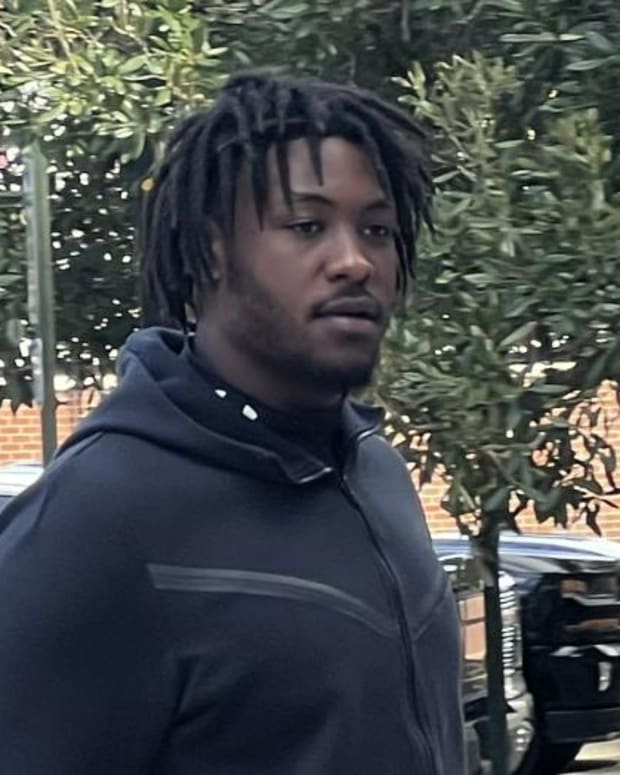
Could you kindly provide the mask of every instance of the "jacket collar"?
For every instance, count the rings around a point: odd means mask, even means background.
[[[283,437],[253,415],[251,407],[236,399],[224,400],[222,396],[226,391],[199,374],[184,354],[186,339],[182,333],[164,329],[147,329],[130,337],[120,359],[121,384],[87,419],[61,450],[60,455],[81,441],[96,434],[120,434],[140,438],[152,445],[216,467],[245,473],[265,480],[307,484],[333,473],[332,469],[309,452]],[[351,460],[361,439],[376,432],[381,425],[382,411],[346,399],[342,404],[342,428],[347,460]],[[242,423],[237,421],[247,411],[251,417]]]
[[[361,440],[380,431],[384,413],[380,408],[361,404],[350,400],[345,400],[342,413],[343,429],[343,435],[347,459],[353,458]],[[308,484],[333,473],[333,469],[301,449],[290,445],[285,445],[290,448],[277,455],[277,462],[282,472],[289,481],[296,484]]]

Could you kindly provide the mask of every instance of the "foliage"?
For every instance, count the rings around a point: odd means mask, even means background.
[[[572,505],[593,525],[604,494],[616,492],[613,451],[596,432],[598,416],[583,408],[605,380],[620,380],[620,278],[616,268],[620,229],[620,198],[605,185],[611,157],[609,137],[602,132],[597,111],[592,108],[563,114],[540,107],[535,129],[506,125],[497,107],[511,100],[522,101],[524,85],[516,67],[477,55],[470,59],[457,57],[436,67],[436,78],[430,86],[419,66],[400,82],[406,92],[403,102],[413,104],[437,129],[437,238],[428,241],[416,284],[405,313],[394,327],[384,362],[379,393],[408,420],[394,419],[403,451],[418,468],[423,483],[439,470],[449,483],[444,505],[454,517],[515,524],[516,515],[529,503],[534,503],[538,519],[552,519],[566,525]]]
[[[72,2],[7,1],[1,27],[6,43],[0,47],[0,112],[4,147],[22,147],[38,136],[49,160],[52,177],[53,242],[58,304],[59,357],[69,375],[82,379],[108,370],[118,345],[135,326],[139,315],[133,259],[133,229],[140,182],[159,150],[162,133],[183,112],[206,104],[208,91],[218,85],[223,73],[218,67],[224,49],[211,46],[207,28],[184,2],[129,3],[111,0]],[[22,223],[14,207],[0,211],[0,224],[8,272],[23,276],[25,248]],[[0,336],[0,353],[10,394],[16,403],[27,397],[27,371],[16,359],[15,337]],[[1,330],[16,332],[26,323],[24,284],[14,282],[4,293]],[[22,173],[18,159],[3,174],[4,189]]]
[[[294,58],[305,71],[318,74],[324,66],[333,77],[345,77],[358,57],[347,49],[353,33],[336,49],[328,32],[351,11],[360,16],[371,4],[354,2],[299,4],[241,2],[197,4],[167,0],[137,4],[123,0],[47,0],[8,0],[0,27],[0,123],[0,147],[17,149],[38,136],[50,163],[54,193],[52,199],[53,238],[58,316],[59,359],[65,372],[80,381],[96,379],[111,369],[118,347],[139,320],[133,244],[140,185],[160,149],[162,135],[183,112],[202,106],[231,69],[250,64],[288,63]],[[25,251],[23,225],[16,199],[0,211],[0,236],[4,251],[6,283],[0,300],[0,353],[6,385],[0,384],[0,398],[8,392],[15,406],[29,397],[29,369],[17,350],[19,335],[29,333],[25,303]],[[18,159],[0,174],[0,192],[18,184],[22,170]],[[386,9],[370,10],[369,28],[378,29]]]
[[[552,111],[595,106],[608,133],[620,139],[620,118],[613,92],[619,76],[620,12],[612,2],[548,0],[543,4],[522,0],[383,0],[216,0],[211,3],[160,0],[138,3],[127,0],[6,0],[0,27],[0,147],[22,146],[34,135],[41,137],[58,187],[53,200],[54,252],[57,281],[59,352],[65,370],[80,379],[108,370],[119,345],[137,323],[136,270],[133,261],[133,232],[140,182],[159,150],[162,133],[182,113],[205,103],[230,70],[251,65],[291,68],[340,80],[353,80],[391,95],[398,93],[388,76],[405,75],[412,59],[419,60],[430,79],[435,61],[448,61],[453,53],[468,55],[474,49],[512,59],[525,87],[498,106],[497,121],[532,126],[539,119],[541,98]],[[17,379],[28,371],[15,365],[14,335],[26,319],[24,284],[16,280],[4,290],[0,318],[0,353],[16,402],[27,397],[27,385]],[[5,259],[10,254],[10,272],[23,274],[24,245],[21,221],[3,207],[0,216]],[[611,164],[607,183],[619,180]],[[84,294],[84,287],[96,288],[97,293]]]
[[[20,244],[16,244],[14,237],[22,231],[20,220],[19,197],[11,188],[20,188],[20,181],[5,171],[3,176],[4,184],[0,189],[0,358],[10,352],[14,368],[6,370],[8,392],[16,409],[20,403],[29,401],[29,394],[22,390],[24,365],[20,358],[16,364],[13,354],[18,352],[22,329],[19,320],[25,294],[24,272],[18,271],[20,265],[19,254]],[[8,167],[8,160],[4,154],[0,154],[0,171]]]

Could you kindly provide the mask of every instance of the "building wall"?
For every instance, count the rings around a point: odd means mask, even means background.
[[[35,408],[21,407],[14,415],[6,401],[0,408],[0,464],[21,460],[38,460],[41,456],[39,413]],[[98,394],[88,391],[61,395],[57,413],[59,442],[66,438],[74,427],[98,400]],[[422,488],[420,493],[431,531],[444,532],[456,529],[454,521],[440,506],[444,487],[441,481],[435,481]],[[620,464],[620,414],[612,391],[609,387],[601,395],[601,403],[606,410],[610,421],[606,436],[616,450]],[[620,498],[616,498],[617,508],[603,504],[599,518],[599,523],[605,537],[620,540]],[[559,529],[545,524],[539,526],[531,513],[524,512],[518,520],[522,529],[540,532],[548,532]],[[571,525],[570,530],[578,533],[591,534],[590,530],[583,522]],[[620,483],[620,467],[617,476]]]
[[[16,461],[33,461],[40,460],[42,456],[40,422],[40,413],[38,409],[22,406],[13,414],[8,401],[0,403],[0,465]],[[58,396],[59,403],[56,414],[58,440],[60,444],[70,434],[81,418],[85,417],[89,410],[98,401],[98,394],[90,391],[75,392]]]
[[[599,394],[598,403],[602,411],[601,418],[606,417],[607,421],[605,428],[601,427],[598,431],[614,448],[618,462],[616,477],[617,482],[620,486],[620,407],[616,399],[615,391],[612,385],[606,385]],[[430,527],[433,532],[443,532],[456,530],[454,520],[442,509],[440,504],[444,489],[441,481],[434,481],[423,487],[420,493]],[[598,519],[598,523],[605,537],[620,541],[620,496],[615,496],[610,502],[616,505],[602,504]],[[543,533],[556,532],[564,532],[564,528],[556,527],[548,523],[538,524],[532,510],[526,510],[519,515],[518,524],[523,531]],[[591,536],[592,532],[582,519],[569,525],[570,532]]]

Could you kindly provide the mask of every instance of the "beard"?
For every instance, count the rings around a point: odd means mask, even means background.
[[[236,313],[230,320],[230,335],[251,357],[288,381],[346,395],[351,390],[365,387],[371,383],[379,354],[379,340],[375,348],[355,349],[351,345],[351,357],[341,358],[331,357],[312,343],[312,339],[305,326],[287,312],[284,306],[245,268],[241,271],[232,271],[228,277],[228,287],[238,301]]]

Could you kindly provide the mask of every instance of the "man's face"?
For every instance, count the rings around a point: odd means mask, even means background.
[[[396,213],[379,185],[372,164],[361,148],[338,137],[329,137],[322,142],[323,185],[316,178],[305,139],[290,142],[288,149],[293,208],[287,206],[280,184],[274,151],[267,158],[268,192],[262,227],[259,223],[247,171],[240,175],[233,237],[224,242],[222,277],[216,296],[215,317],[210,319],[238,353],[285,383],[337,394],[369,383],[396,295],[398,258],[394,235],[397,229]]]

